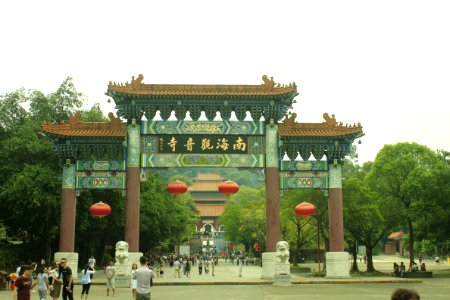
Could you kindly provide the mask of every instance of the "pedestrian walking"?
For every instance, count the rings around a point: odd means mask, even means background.
[[[191,266],[189,261],[186,261],[185,272],[186,277],[189,278],[190,276]]]
[[[49,281],[48,280],[48,275],[46,267],[42,264],[38,267],[37,273],[38,271],[37,279],[38,291],[40,300],[44,300],[47,299]]]
[[[199,259],[198,265],[199,275],[202,275],[203,265],[202,261],[200,260]]]
[[[74,286],[72,272],[71,268],[69,267],[67,263],[67,259],[63,258],[62,258],[60,262],[59,272],[62,279],[62,299],[65,300],[70,299],[68,300],[73,300],[73,290]]]
[[[34,269],[35,268],[29,265],[25,265],[20,268],[21,269],[20,273],[22,273],[20,277],[17,278],[15,282],[15,286],[17,291],[17,300],[30,300],[30,289],[34,287],[35,283],[32,283],[31,277]]]
[[[238,260],[239,270],[239,277],[242,277],[242,270],[244,262],[244,260],[243,256],[239,256],[241,257],[238,257],[237,262]]]
[[[181,265],[178,259],[174,261],[174,272],[175,278],[180,278],[180,271]]]
[[[136,298],[136,297],[137,279],[135,273],[136,275],[137,265],[138,264],[134,263],[132,264],[131,277],[131,282],[132,296],[133,300],[137,299]]]

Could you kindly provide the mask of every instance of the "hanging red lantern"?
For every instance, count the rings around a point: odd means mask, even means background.
[[[296,215],[301,217],[304,216],[308,216],[312,215],[316,212],[316,208],[315,205],[312,204],[307,202],[302,202],[296,206],[294,210]]]
[[[107,204],[100,201],[100,202],[93,204],[90,208],[90,213],[92,216],[102,218],[109,215],[111,212],[111,207]]]
[[[219,184],[218,189],[221,193],[228,194],[233,194],[237,193],[239,189],[239,185],[236,183],[232,181],[228,180]]]
[[[183,194],[187,191],[188,187],[187,186],[184,182],[180,181],[178,179],[173,182],[169,183],[167,186],[167,192],[171,193],[176,195]]]

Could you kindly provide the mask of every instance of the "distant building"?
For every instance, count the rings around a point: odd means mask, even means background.
[[[405,253],[403,246],[404,232],[402,231],[397,231],[399,232],[394,232],[389,235],[388,237],[388,241],[385,245],[385,254],[388,255],[394,255],[398,252],[400,255],[404,255]]]
[[[196,225],[197,232],[201,232],[203,234],[208,233],[210,237],[221,235],[223,235],[224,227],[219,222],[219,218],[222,214],[225,208],[227,197],[226,195],[219,192],[218,189],[219,184],[225,180],[219,174],[205,173],[200,173],[194,178],[194,182],[188,189],[195,204],[200,213],[201,220]]]

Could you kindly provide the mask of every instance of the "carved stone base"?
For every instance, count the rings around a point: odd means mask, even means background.
[[[130,270],[131,273],[131,265],[134,263],[136,263],[139,268],[140,266],[140,257],[144,256],[143,255],[143,253],[139,252],[129,252],[129,256]]]
[[[326,278],[350,278],[350,273],[349,254],[346,252],[326,252]]]
[[[72,275],[74,279],[78,278],[78,271],[77,273],[78,267],[78,253],[72,252],[58,252],[54,253],[54,259],[58,265],[62,258],[65,258],[67,261],[67,265],[71,268],[72,272]]]
[[[291,277],[290,275],[286,275],[276,274],[275,277],[275,282],[272,284],[275,286],[289,286],[291,285],[290,281]]]
[[[261,279],[269,280],[273,280],[275,275],[275,260],[276,252],[266,252],[262,254],[262,274]]]
[[[123,287],[129,288],[130,286],[130,276],[123,275],[119,275],[115,277],[115,286],[118,288],[125,288]]]

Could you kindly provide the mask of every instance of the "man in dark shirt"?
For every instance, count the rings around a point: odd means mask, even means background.
[[[71,268],[67,265],[67,260],[64,258],[62,258],[60,264],[60,274],[62,278],[63,283],[62,292],[62,299],[65,300],[70,299],[68,300],[73,300],[73,281],[72,272]]]
[[[24,270],[23,275],[16,279],[15,286],[17,290],[17,300],[30,300],[30,290],[35,284],[36,283],[32,284],[31,278],[32,270],[33,272],[33,267],[29,265],[21,267],[25,269]]]

